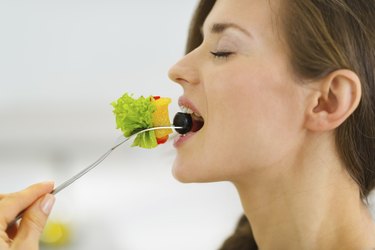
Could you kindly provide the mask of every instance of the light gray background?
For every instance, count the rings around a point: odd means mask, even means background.
[[[108,149],[120,134],[116,129],[110,103],[126,91],[139,95],[155,94],[173,97],[174,102],[171,106],[171,118],[178,109],[176,102],[181,90],[179,86],[171,83],[167,76],[168,68],[182,56],[190,17],[197,0],[178,1],[174,0],[59,0],[0,0],[0,193],[16,191],[32,183],[44,180],[53,180],[59,184],[95,160]],[[118,249],[143,250],[160,249],[199,250],[216,249],[233,229],[236,222],[241,213],[241,206],[234,188],[229,183],[201,184],[182,184],[174,180],[170,172],[175,150],[168,144],[151,151],[134,148],[125,145],[118,149],[95,170],[58,195],[56,205],[51,217],[69,224],[73,234],[72,243],[59,249]]]

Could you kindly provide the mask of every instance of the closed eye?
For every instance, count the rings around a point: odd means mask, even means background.
[[[232,56],[233,52],[223,51],[210,51],[211,54],[216,58],[228,58],[231,54]]]

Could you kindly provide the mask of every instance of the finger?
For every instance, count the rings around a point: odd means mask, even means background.
[[[45,182],[43,183],[35,184],[19,192],[15,193],[4,196],[0,203],[0,230],[5,231],[7,228],[9,223],[22,211],[31,205],[36,200],[43,195],[52,191],[54,186],[53,182]]]
[[[52,208],[55,201],[55,197],[50,194],[46,194],[46,195],[37,200],[35,203],[26,210],[19,226],[17,235],[14,239],[13,244],[16,249],[27,249],[34,250],[38,249],[39,239],[47,220]]]

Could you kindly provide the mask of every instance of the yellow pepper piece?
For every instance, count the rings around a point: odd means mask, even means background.
[[[152,121],[153,127],[167,126],[171,125],[169,117],[168,106],[171,102],[170,98],[161,97],[163,98],[156,99],[152,99],[152,101],[156,107],[156,111],[152,114]],[[155,130],[156,139],[167,138],[169,134],[173,133],[173,129],[161,129],[159,130]]]

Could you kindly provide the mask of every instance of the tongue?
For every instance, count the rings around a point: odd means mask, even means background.
[[[204,125],[204,121],[203,121],[202,117],[199,117],[193,114],[192,115],[192,125],[191,132],[196,132],[200,130],[203,126]]]

